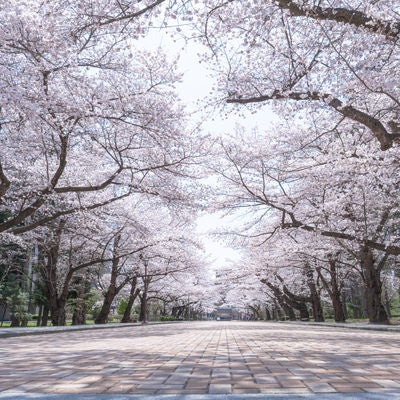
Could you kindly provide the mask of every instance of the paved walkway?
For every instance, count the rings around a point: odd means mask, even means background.
[[[51,394],[80,394],[79,400],[86,394],[92,400],[94,394],[104,394],[95,398],[101,399],[108,394],[115,394],[114,399],[128,399],[130,395],[161,395],[199,395],[199,400],[208,394],[212,397],[250,398],[250,394],[257,395],[257,399],[276,394],[290,394],[292,399],[314,394],[318,399],[330,399],[341,393],[341,397],[360,398],[365,395],[372,399],[400,398],[400,362],[400,334],[396,332],[359,330],[314,326],[256,322],[199,322],[161,325],[127,326],[116,328],[60,332],[52,335],[38,335],[0,338],[0,399],[21,399],[23,394],[30,398],[56,398]],[[37,397],[35,393],[49,394]],[[72,397],[60,396],[65,399]]]

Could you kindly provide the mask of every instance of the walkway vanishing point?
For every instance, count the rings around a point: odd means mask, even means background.
[[[0,399],[58,399],[62,400],[145,399],[273,399],[277,398],[304,399],[400,399],[400,332],[375,331],[277,323],[225,321],[126,326],[104,329],[89,329],[77,331],[59,331],[53,334],[39,334],[24,336],[0,337]]]

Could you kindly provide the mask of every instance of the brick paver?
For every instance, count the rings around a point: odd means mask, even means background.
[[[0,338],[0,393],[44,393],[177,394],[247,394],[366,393],[400,392],[400,334],[395,332],[381,332],[337,329],[315,326],[300,326],[275,323],[229,321],[225,322],[203,322],[140,326],[59,333],[55,334],[5,338]]]

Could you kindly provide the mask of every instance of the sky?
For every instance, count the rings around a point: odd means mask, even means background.
[[[151,32],[148,37],[143,43],[147,49],[152,48],[156,50],[159,46],[173,59],[179,55],[179,72],[183,73],[182,81],[176,85],[177,92],[190,114],[194,125],[201,120],[203,133],[211,133],[213,137],[233,132],[237,125],[243,125],[250,129],[260,126],[268,126],[274,118],[273,113],[267,106],[257,113],[245,112],[241,109],[242,117],[233,113],[227,118],[218,115],[216,111],[204,121],[205,100],[210,97],[214,81],[210,70],[205,64],[200,62],[198,54],[207,50],[194,42],[186,43],[183,38],[174,40],[163,30],[156,30]],[[226,220],[215,214],[210,213],[197,218],[197,232],[204,246],[212,270],[225,267],[240,260],[240,251],[234,249],[227,244],[223,237],[219,238],[212,233],[223,225],[230,224]]]

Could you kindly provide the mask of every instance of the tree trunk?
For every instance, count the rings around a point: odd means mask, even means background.
[[[42,316],[41,321],[41,326],[47,326],[49,317],[49,309],[48,305],[44,305],[43,308]]]
[[[180,319],[182,316],[184,306],[174,306],[172,309],[172,316],[176,319]]]
[[[76,297],[75,301],[73,314],[72,319],[72,325],[86,325],[86,304],[85,299],[88,291],[87,286],[87,278],[84,276],[76,277],[75,282]]]
[[[82,298],[77,298],[76,301],[72,318],[72,325],[85,325],[86,323],[86,307],[85,300]]]
[[[335,322],[345,322],[346,319],[345,310],[342,299],[342,294],[338,283],[337,274],[336,259],[329,259],[329,270],[330,282],[327,281],[321,271],[321,267],[316,269],[319,277],[321,281],[331,300],[332,305],[334,314],[334,318]]]
[[[61,292],[57,297],[56,289],[54,295],[49,302],[52,322],[54,326],[66,326],[66,307],[68,299],[68,294],[69,284],[72,278],[73,274],[73,270],[71,268],[67,273],[62,287]]]
[[[64,293],[65,289],[65,281],[64,283],[63,292],[60,297],[57,290],[58,285],[57,266],[61,238],[65,224],[65,221],[60,221],[57,228],[54,232],[54,240],[45,251],[45,255],[47,256],[47,260],[45,261],[46,257],[42,257],[42,264],[39,270],[42,277],[43,285],[43,289],[51,315],[52,324],[55,326],[62,326],[66,324],[65,305],[66,307],[67,294]]]
[[[131,286],[130,293],[127,305],[123,316],[121,320],[122,324],[123,323],[131,322],[131,314],[134,303],[140,292],[140,288],[136,288],[137,284],[137,278],[136,276],[132,278],[131,282]]]
[[[305,321],[309,321],[310,317],[310,315],[307,306],[306,302],[300,302],[296,308],[299,310],[300,314],[300,320]]]
[[[310,265],[306,264],[305,267],[305,271],[307,278],[307,284],[310,290],[310,294],[314,320],[316,322],[324,322],[324,318],[320,295],[318,291],[317,286],[314,279],[314,274],[312,269]]]
[[[66,302],[63,301],[59,302],[56,298],[54,302],[50,302],[50,309],[52,325],[55,326],[65,326],[66,324],[66,309],[65,311]]]
[[[20,319],[18,318],[13,314],[11,316],[11,322],[10,327],[19,327],[20,325]]]
[[[329,264],[330,266],[329,270],[331,279],[331,299],[334,312],[334,318],[335,322],[345,322],[346,318],[345,310],[344,305],[342,301],[342,294],[338,283],[337,274],[336,262],[334,260],[330,260]]]
[[[275,299],[283,310],[285,314],[286,318],[293,321],[296,320],[296,316],[293,309],[294,308],[298,309],[289,301],[288,297],[284,295],[284,294],[279,287],[272,284],[265,279],[262,279],[261,282],[267,285],[272,291]]]
[[[101,310],[95,320],[95,324],[106,324],[108,321],[108,316],[109,316],[112,304],[117,293],[116,289],[115,284],[110,284],[110,285],[105,295]]]
[[[375,266],[376,262],[374,258],[372,250],[368,246],[364,246],[361,250],[360,254],[360,258],[364,281],[365,287],[365,296],[367,312],[370,323],[389,324],[389,319],[382,301],[382,283],[380,277],[380,270],[379,266]]]
[[[341,299],[341,295],[335,288],[331,288],[333,289],[332,293],[333,293],[331,298],[334,314],[334,318],[335,322],[340,323],[344,322],[346,321],[346,317],[343,303]]]
[[[292,321],[294,321],[296,320],[296,316],[293,307],[289,306],[285,301],[282,301],[280,304],[282,308],[284,311],[286,318],[287,318]],[[279,300],[278,301],[279,303]]]
[[[139,320],[143,323],[147,323],[147,313],[148,295],[148,291],[151,280],[151,277],[144,275],[146,276],[142,277],[143,283],[143,288],[142,295],[140,298],[141,302],[140,303],[140,311]]]
[[[351,282],[354,283],[350,286],[351,300],[351,305],[353,313],[352,317],[356,319],[364,318],[365,317],[364,312],[364,308],[362,302],[365,302],[365,294],[364,292],[361,296],[360,293],[360,289],[361,289],[359,285],[356,285],[356,282]]]
[[[260,306],[253,306],[249,305],[250,310],[252,311],[255,318],[260,320],[261,318],[262,320],[261,315],[261,310]]]
[[[142,323],[146,323],[147,321],[147,291],[144,291],[141,297],[140,298],[141,302],[140,303],[140,310],[139,319]]]
[[[307,303],[311,303],[311,297],[309,296],[296,295],[289,290],[286,285],[283,285],[283,293],[285,302],[289,305],[295,309],[299,311],[301,320],[309,320],[310,318],[309,312],[307,307]],[[285,281],[276,273],[277,278],[283,283]]]

